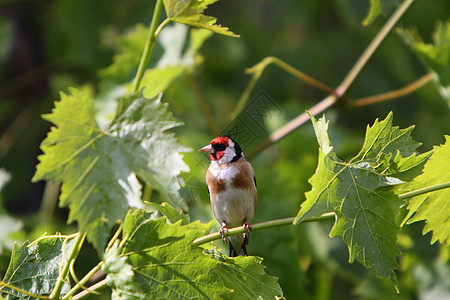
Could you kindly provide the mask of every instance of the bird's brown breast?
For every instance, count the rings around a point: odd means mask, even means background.
[[[217,194],[222,192],[225,191],[226,187],[226,183],[225,180],[216,178],[208,169],[207,175],[206,173],[206,178],[208,186],[209,192],[213,194]]]

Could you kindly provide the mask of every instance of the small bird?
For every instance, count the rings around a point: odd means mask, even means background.
[[[213,139],[210,144],[200,149],[199,151],[210,153],[210,157],[211,163],[206,173],[206,180],[212,208],[214,214],[217,220],[222,226],[219,232],[226,244],[228,238],[230,245],[230,257],[242,255],[247,255],[246,245],[248,244],[249,234],[251,227],[251,221],[254,215],[257,205],[257,196],[256,181],[253,168],[250,163],[246,160],[238,143],[229,136],[223,135]],[[240,226],[241,224],[246,232],[242,236],[238,235],[227,237],[228,229],[228,228]]]

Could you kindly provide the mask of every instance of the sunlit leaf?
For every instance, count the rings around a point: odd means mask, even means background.
[[[65,243],[63,238],[53,238],[51,239],[43,239],[30,246],[30,242],[26,242],[22,245],[18,247],[15,243],[8,268],[2,281],[20,288],[34,294],[41,295],[49,295],[54,287],[58,278],[63,258],[65,263],[68,255],[73,244],[73,240],[69,240]],[[0,287],[0,292],[8,299],[35,299],[31,297],[21,294],[18,292],[5,287]],[[68,291],[69,285],[63,284],[62,294]]]
[[[106,68],[100,71],[100,73],[104,78],[108,78],[118,82],[122,82],[130,80],[134,76],[137,69],[148,34],[148,28],[142,24],[137,24],[134,29],[117,38],[117,53],[113,58],[113,63]]]
[[[226,294],[221,298],[228,299],[275,299],[275,296],[282,296],[282,291],[277,282],[279,280],[275,277],[269,276],[264,272],[265,267],[262,264],[262,259],[258,257],[246,257],[242,256],[232,259],[223,255],[214,249],[205,251],[207,253],[219,262],[218,263],[213,270],[211,275],[220,280],[225,287],[229,287],[234,291],[230,294]]]
[[[204,11],[209,5],[214,3],[218,1],[218,0],[171,0],[163,0],[165,11],[167,16],[169,20],[192,26],[207,29],[217,33],[233,37],[239,37],[239,36],[230,31],[227,27],[223,27],[217,24],[217,18],[209,16],[203,15]]]
[[[398,31],[403,39],[421,59],[425,65],[434,75],[434,81],[442,98],[447,101],[447,103],[450,107],[450,22],[442,23],[443,22],[438,22],[432,37],[432,43],[428,43],[424,42],[415,29],[403,30]]]
[[[408,207],[409,212],[405,219],[404,223],[409,224],[419,221],[425,220],[424,234],[433,231],[431,243],[435,243],[438,239],[440,243],[450,245],[450,188],[445,188],[410,198]],[[409,184],[402,189],[407,192],[448,182],[450,182],[450,172],[449,168],[450,156],[450,136],[445,136],[446,141],[443,145],[434,147],[434,152],[430,159],[425,165],[423,173],[417,177]]]
[[[188,27],[182,24],[175,24],[172,26],[167,26],[161,33],[158,39],[164,50],[163,55],[154,68],[147,69],[142,79],[141,84],[144,88],[144,95],[147,97],[154,97],[163,92],[168,88],[173,81],[185,72],[191,72],[203,59],[199,52],[202,45],[212,34],[211,32],[203,29],[192,29],[188,31]],[[190,33],[188,40],[188,32]]]
[[[164,203],[160,205],[155,203],[150,203],[150,205],[154,208],[160,213],[158,217],[165,216],[170,223],[175,223],[180,220],[182,225],[187,225],[189,222],[189,215],[187,215],[183,213],[178,211],[170,205],[168,203]]]
[[[226,258],[219,253],[211,250],[204,254],[204,248],[192,245],[194,239],[207,233],[213,224],[203,224],[196,222],[184,225],[180,221],[170,225],[165,218],[152,220],[152,215],[141,210],[127,214],[124,224],[124,233],[128,241],[119,249],[113,247],[106,255],[104,270],[107,274],[108,285],[113,288],[113,299],[198,299],[202,298],[211,299],[227,298],[244,299],[273,299],[275,295],[282,294],[276,279],[264,273],[260,258],[252,257]]]
[[[189,170],[180,153],[189,150],[179,144],[173,134],[164,132],[169,129],[181,125],[179,121],[175,120],[167,110],[167,106],[158,99],[148,99],[139,95],[122,99],[115,119],[106,130],[100,130],[94,117],[93,101],[76,89],[71,89],[71,94],[61,94],[61,101],[56,103],[51,114],[44,115],[44,118],[55,125],[40,146],[44,154],[39,157],[39,162],[33,181],[44,179],[55,182],[62,182],[60,206],[70,206],[69,222],[77,221],[82,232],[86,232],[88,238],[100,252],[103,249],[112,227],[117,220],[122,220],[130,206],[139,207],[143,205],[139,198],[141,187],[136,175],[167,199],[176,205],[185,207],[178,193],[181,182],[179,178],[180,172]]]
[[[416,156],[414,151],[420,144],[413,141],[410,136],[412,128],[402,129],[392,125],[392,112],[382,121],[376,120],[372,127],[367,127],[365,142],[359,154],[347,163],[339,159],[335,153],[327,133],[328,123],[324,118],[317,121],[311,116],[320,147],[318,166],[316,172],[310,180],[313,189],[306,193],[306,200],[302,205],[294,223],[301,222],[305,217],[318,216],[326,212],[332,211],[336,213],[336,220],[329,236],[340,236],[349,247],[350,263],[356,259],[369,268],[373,267],[378,274],[389,278],[395,282],[395,275],[393,270],[398,267],[396,256],[400,253],[396,245],[397,234],[399,227],[396,223],[395,218],[402,203],[393,192],[380,188],[405,182],[394,177],[398,174],[419,166],[428,158],[429,153]]]
[[[397,4],[401,2],[400,0],[370,0],[370,7],[368,12],[365,18],[362,22],[364,26],[370,25],[380,14],[385,13],[395,4]]]

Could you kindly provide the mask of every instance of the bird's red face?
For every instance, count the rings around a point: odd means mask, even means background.
[[[213,162],[218,162],[219,164],[224,163],[228,163],[234,161],[240,157],[242,152],[238,144],[234,141],[228,136],[220,136],[213,139],[210,144],[200,149],[201,152],[206,152],[210,153],[210,160]]]
[[[211,161],[215,161],[219,160],[224,157],[226,148],[229,146],[229,137],[224,136],[220,136],[213,139],[210,144],[206,146],[199,150],[199,151],[204,152],[209,152]]]

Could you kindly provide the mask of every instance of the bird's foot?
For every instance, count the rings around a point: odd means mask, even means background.
[[[245,223],[244,221],[243,227],[244,231],[247,231],[245,232],[244,232],[243,237],[244,235],[244,241],[245,245],[248,245],[249,238],[249,234],[252,227],[252,224],[246,221]]]
[[[228,227],[227,229],[226,225],[223,225],[221,229],[220,228],[219,232],[225,244],[226,242],[227,244],[228,231]]]

